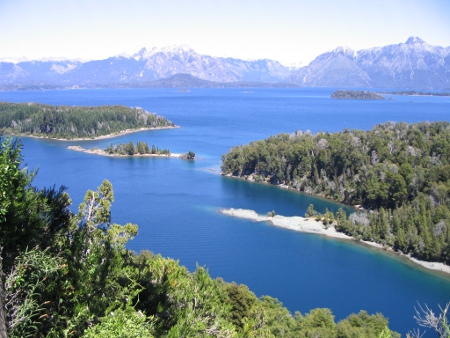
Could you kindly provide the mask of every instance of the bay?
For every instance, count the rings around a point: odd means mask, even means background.
[[[313,202],[318,210],[336,210],[342,205],[284,189],[219,176],[221,155],[234,146],[265,138],[275,134],[303,130],[331,132],[346,129],[371,129],[375,124],[388,122],[450,121],[450,98],[421,96],[392,96],[392,100],[374,101],[330,100],[333,89],[193,89],[189,92],[166,89],[115,89],[0,92],[0,101],[45,103],[59,105],[113,105],[138,106],[166,117],[182,127],[178,129],[141,132],[104,140],[69,142],[23,138],[25,162],[29,168],[40,168],[34,183],[39,187],[66,185],[76,207],[88,189],[96,189],[104,178],[113,183],[116,198],[112,210],[114,223],[133,222],[139,224],[139,235],[128,246],[135,251],[146,249],[178,260],[192,271],[198,264],[207,267],[212,276],[246,284],[259,296],[270,295],[277,298],[292,311],[306,312],[315,307],[330,307],[338,320],[364,308],[370,313],[381,312],[390,319],[391,327],[403,334],[416,326],[413,318],[415,305],[425,303],[435,308],[450,301],[450,279],[425,270],[383,252],[347,242],[284,230],[266,224],[230,218],[217,212],[219,208],[249,208],[263,214],[273,210],[282,215],[304,215],[308,205]],[[179,154],[191,150],[196,153],[196,162],[171,158],[107,158],[67,150],[68,145],[81,145],[86,148],[105,148],[111,144],[141,140]]]

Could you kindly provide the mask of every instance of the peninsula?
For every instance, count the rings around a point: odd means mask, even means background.
[[[138,107],[132,108],[121,106],[100,106],[96,107],[80,106],[56,106],[34,103],[12,103],[0,102],[0,132],[17,136],[24,136],[62,140],[73,140],[96,139],[112,137],[132,132],[164,128],[175,128],[174,123],[163,117]]]
[[[336,99],[346,99],[367,100],[382,100],[385,98],[381,95],[370,91],[365,91],[343,90],[339,90],[332,93],[331,98]]]
[[[250,220],[257,222],[269,222],[274,226],[298,232],[311,233],[337,239],[349,240],[358,243],[368,245],[372,247],[390,252],[396,255],[400,255],[421,266],[427,269],[450,274],[450,266],[447,265],[440,262],[429,262],[416,259],[408,255],[404,255],[400,253],[395,253],[390,247],[386,247],[378,243],[370,241],[359,240],[353,237],[338,231],[335,226],[337,224],[333,223],[324,225],[324,221],[322,217],[318,218],[295,216],[288,217],[280,215],[259,215],[254,210],[229,208],[231,209],[219,209],[219,212],[225,215]]]
[[[390,123],[378,125],[368,131],[350,130],[334,133],[312,133],[299,131],[293,134],[282,134],[231,149],[228,153],[222,156],[222,175],[266,183],[324,197],[353,206],[363,206],[359,210],[348,215],[341,209],[334,215],[327,217],[336,223],[336,230],[358,239],[377,243],[420,260],[450,264],[450,194],[450,143],[450,122],[423,122],[418,124]]]

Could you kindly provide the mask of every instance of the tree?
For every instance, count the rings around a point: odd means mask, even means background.
[[[152,338],[153,323],[148,321],[145,315],[129,306],[124,309],[119,309],[115,311],[111,312],[101,319],[100,323],[94,326],[89,328],[85,331],[83,336],[87,338],[103,337],[104,338],[114,338],[118,337],[129,338]]]
[[[42,249],[59,246],[70,228],[72,214],[69,208],[71,201],[63,186],[59,189],[53,188],[39,190],[31,185],[37,171],[28,172],[26,168],[20,168],[22,160],[20,142],[8,139],[0,138],[0,243],[0,247],[3,247],[3,270],[6,274],[11,268],[16,257],[27,248],[32,248],[38,246]]]
[[[124,150],[127,155],[131,155],[131,156],[135,154],[136,152],[135,146],[134,145],[132,141],[130,141],[130,142],[124,145]]]
[[[66,272],[65,266],[61,257],[56,257],[52,256],[46,251],[34,249],[20,254],[16,259],[14,266],[6,277],[5,284],[5,298],[4,307],[7,313],[7,324],[8,334],[12,337],[23,337],[35,335],[40,332],[45,323],[49,321],[52,311],[46,306],[49,302],[49,291],[55,288],[58,283],[58,279]]]
[[[193,151],[189,151],[188,153],[182,155],[181,158],[189,160],[194,160],[195,156],[195,153]]]
[[[228,294],[228,298],[227,303],[232,304],[231,315],[231,320],[236,327],[242,329],[245,323],[244,319],[252,316],[252,311],[258,300],[256,296],[249,290],[247,286],[243,285],[239,285],[235,283],[230,283],[225,285],[225,289]]]
[[[306,214],[305,212],[305,217],[309,218],[310,217],[314,217],[318,215],[318,212],[314,209],[314,205],[312,204],[310,204],[307,209]]]
[[[140,154],[149,154],[150,152],[148,144],[146,142],[138,141],[136,147],[136,152]]]

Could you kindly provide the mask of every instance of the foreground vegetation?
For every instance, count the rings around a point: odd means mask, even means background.
[[[127,130],[136,130],[143,128],[174,127],[173,123],[162,117],[148,112],[140,108],[130,108],[122,106],[105,106],[93,107],[71,106],[55,106],[32,103],[12,103],[0,102],[0,132],[16,135],[26,135],[38,137],[46,137],[60,139],[93,138],[115,134]]]
[[[37,189],[32,184],[35,173],[21,168],[21,145],[1,138],[0,153],[0,252],[0,329],[1,337],[198,337],[398,337],[388,327],[388,321],[381,314],[369,315],[364,310],[336,323],[330,309],[314,309],[304,315],[297,313],[293,315],[277,300],[268,296],[258,298],[246,286],[211,278],[202,266],[191,272],[177,262],[146,251],[136,254],[126,249],[126,243],[137,235],[138,227],[133,224],[122,225],[111,223],[110,207],[114,199],[113,188],[110,182],[104,181],[97,191],[88,191],[76,214],[70,211],[71,200],[63,188]]]
[[[222,170],[224,174],[275,184],[282,184],[303,192],[320,195],[341,202],[353,205],[362,205],[366,210],[348,216],[341,210],[335,215],[328,216],[330,220],[336,222],[336,228],[354,237],[383,244],[423,260],[443,262],[450,265],[450,124],[446,122],[424,123],[415,124],[388,123],[375,126],[371,131],[347,130],[337,133],[323,133],[297,132],[293,135],[283,134],[231,149],[223,158]]]

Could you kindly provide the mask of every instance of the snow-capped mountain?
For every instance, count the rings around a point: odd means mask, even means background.
[[[85,62],[64,61],[50,62],[52,61],[0,62],[0,84],[7,85],[68,85],[91,86],[137,84],[161,79],[180,73],[192,75],[201,79],[219,82],[250,81],[269,82],[277,82],[289,76],[289,68],[282,65],[278,61],[268,60],[245,61],[240,59],[215,57],[199,54],[187,46],[174,46],[162,48],[142,49],[136,54],[129,56],[124,54],[103,60],[97,60]]]
[[[278,61],[266,60],[246,61],[237,59],[229,58],[214,57],[197,53],[192,49],[186,45],[161,48],[143,49],[132,57],[139,62],[145,62],[145,65],[138,77],[152,80],[164,78],[180,73],[188,74],[206,80],[220,82],[249,81],[258,81],[275,82],[287,76],[289,72],[288,68],[283,66]]]
[[[132,55],[123,54],[102,60],[89,61],[52,59],[36,61],[0,61],[0,84],[3,88],[34,87],[56,87],[79,86],[97,87],[108,86],[145,86],[154,81],[170,77],[176,74],[187,74],[203,80],[218,82],[289,82],[297,85],[315,87],[379,87],[429,89],[450,89],[450,47],[433,46],[416,37],[411,37],[404,43],[355,51],[347,47],[339,47],[334,50],[320,55],[307,66],[296,69],[284,66],[277,61],[265,59],[250,61],[233,58],[216,57],[200,54],[185,45],[160,48],[144,48]]]
[[[437,89],[450,89],[450,47],[445,48],[431,45],[416,37],[411,37],[404,43],[367,49],[355,52],[347,48],[340,47],[332,51],[319,56],[307,66],[291,73],[288,80],[292,82],[306,86],[333,87],[379,87],[402,88]]]

